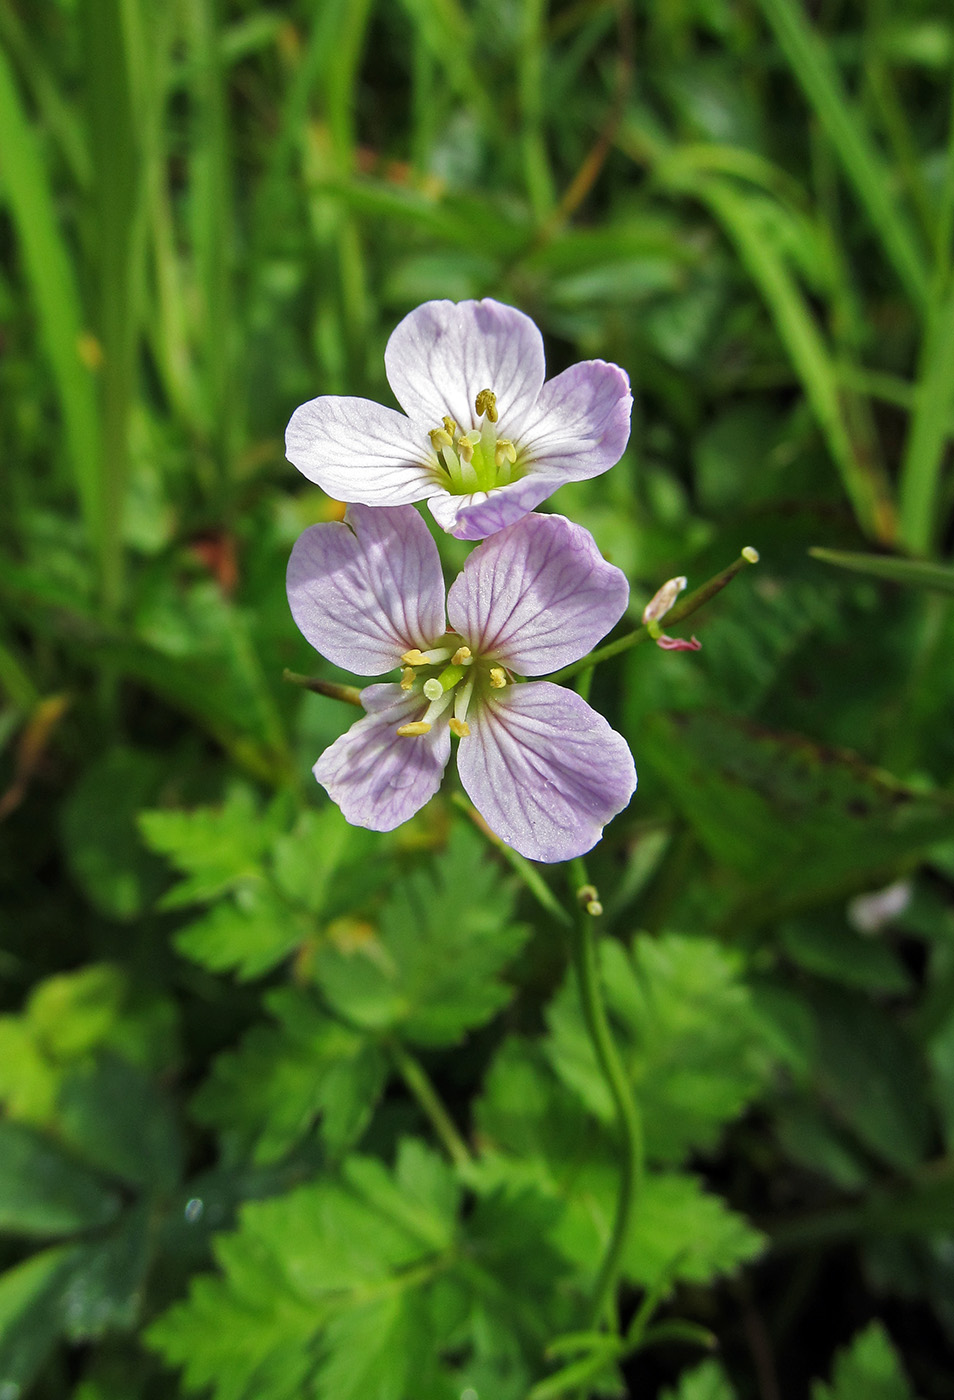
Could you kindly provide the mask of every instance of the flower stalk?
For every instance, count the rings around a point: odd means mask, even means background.
[[[748,566],[759,562],[758,551],[747,545],[737,559],[674,605],[664,616],[667,626],[676,624],[694,613],[726,586],[734,577]],[[646,640],[654,640],[659,628],[653,623],[643,625],[625,636],[603,646],[547,677],[552,682],[563,684],[584,670],[619,655]]]
[[[621,1136],[620,1188],[611,1236],[593,1289],[588,1326],[598,1328],[615,1296],[623,1250],[633,1221],[643,1178],[643,1136],[641,1123],[629,1080],[611,1032],[602,991],[598,960],[596,922],[603,912],[595,888],[588,881],[583,861],[579,858],[571,863],[570,870],[579,910],[572,938],[572,956],[586,1027],[602,1074],[612,1099]]]

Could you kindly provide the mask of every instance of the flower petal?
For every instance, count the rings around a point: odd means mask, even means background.
[[[531,474],[524,478],[491,491],[455,496],[443,491],[431,496],[427,503],[432,515],[442,529],[460,539],[471,540],[482,539],[520,520],[538,504],[553,492],[559,484]]]
[[[497,659],[522,675],[541,676],[582,657],[615,625],[625,610],[630,592],[624,573],[603,559],[590,532],[558,515],[526,515],[518,523],[492,536],[472,552],[447,596],[450,623],[477,653]]]
[[[598,359],[576,364],[545,384],[530,416],[525,423],[517,446],[522,460],[525,453],[534,470],[554,480],[551,491],[563,480],[582,480],[601,474],[619,461],[629,439],[632,401],[628,376],[617,366]]]
[[[408,415],[428,428],[440,426],[443,415],[450,415],[465,430],[476,425],[475,398],[482,389],[491,389],[496,393],[501,433],[512,438],[532,407],[544,381],[545,363],[542,336],[532,320],[517,310],[487,298],[481,301],[431,301],[415,309],[396,327],[389,340],[385,355],[386,373],[393,392]]]
[[[402,654],[411,648],[431,648],[445,631],[443,577],[437,548],[421,515],[410,506],[377,509],[358,504],[347,509],[344,522],[321,523],[308,528],[295,543],[287,569],[287,591],[293,618],[308,642],[332,662],[358,675],[376,675],[398,666]]]
[[[305,403],[295,411],[286,430],[286,456],[306,476],[336,499],[378,506],[397,506],[424,499],[435,489],[426,434],[397,411],[362,398],[326,396]]]
[[[387,684],[367,686],[360,695],[368,713],[330,746],[313,767],[314,775],[351,824],[388,832],[409,819],[437,792],[450,754],[450,732],[447,724],[435,725],[429,734],[410,737],[397,735],[396,727],[422,715],[421,696],[409,696],[396,685]]]
[[[571,859],[588,851],[600,838],[604,825],[627,805],[636,787],[635,767],[626,741],[575,692],[544,681],[508,686],[469,715],[470,734],[459,742],[458,765],[464,788],[493,831],[509,845],[528,858],[548,862]]]

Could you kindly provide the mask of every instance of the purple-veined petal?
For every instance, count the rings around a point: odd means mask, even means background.
[[[410,312],[391,334],[385,354],[386,374],[395,396],[408,415],[426,428],[439,427],[444,414],[452,417],[465,431],[476,424],[475,398],[481,390],[490,388],[496,395],[501,435],[514,437],[529,414],[544,381],[545,363],[542,336],[531,319],[517,310],[489,299],[481,301],[430,301]]]
[[[636,787],[635,767],[626,741],[576,693],[546,681],[511,685],[485,701],[467,717],[471,733],[459,742],[458,765],[463,787],[492,830],[509,845],[528,858],[546,862],[568,860],[589,851],[600,838],[604,825],[627,805]]]
[[[629,438],[632,406],[628,376],[617,366],[598,359],[576,364],[545,384],[524,426],[517,447],[523,461],[524,455],[534,467],[548,477],[556,478],[552,491],[561,480],[582,480],[601,474],[620,460]]]
[[[286,430],[286,456],[307,477],[336,499],[376,506],[397,506],[423,499],[436,488],[429,462],[431,454],[425,431],[398,412],[363,398],[326,396],[307,402],[295,411]]]
[[[522,675],[544,675],[584,656],[621,618],[628,602],[629,588],[624,573],[603,559],[590,532],[559,515],[527,515],[518,523],[492,536],[472,552],[449,592],[447,606],[451,626],[463,636],[474,651],[500,661]]]
[[[459,539],[468,540],[484,539],[521,519],[555,490],[559,484],[534,474],[490,491],[457,496],[444,492],[431,496],[427,502],[430,512],[442,529]]]
[[[421,515],[410,506],[379,508],[357,505],[348,507],[344,521],[312,525],[296,540],[287,569],[288,600],[295,622],[313,647],[334,663],[358,675],[376,675],[396,667],[405,650],[432,647],[445,631],[444,586],[438,550]]]
[[[426,704],[420,695],[410,696],[397,685],[379,684],[364,688],[360,696],[368,713],[327,749],[313,768],[314,775],[351,824],[388,832],[408,820],[437,792],[450,754],[450,733],[447,723],[435,725],[428,735],[398,736],[397,727],[420,717]]]

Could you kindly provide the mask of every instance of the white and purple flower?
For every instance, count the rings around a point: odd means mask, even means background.
[[[461,539],[480,540],[518,521],[566,482],[596,477],[619,461],[628,440],[632,403],[627,375],[617,366],[600,360],[582,361],[546,382],[543,339],[532,319],[515,309],[486,298],[481,301],[431,301],[410,312],[392,333],[384,355],[388,381],[405,414],[357,397],[323,396],[304,404],[294,412],[286,432],[287,457],[303,474],[337,499],[374,506],[396,506],[424,500],[441,528]]]
[[[402,666],[401,682],[370,685],[360,693],[367,714],[326,750],[314,767],[315,775],[351,823],[387,832],[409,819],[436,793],[450,757],[452,734],[459,739],[458,766],[463,787],[492,830],[512,847],[531,859],[553,862],[577,857],[598,842],[604,825],[628,804],[637,782],[627,742],[576,693],[549,681],[519,683],[514,676],[542,676],[583,657],[624,614],[629,588],[622,572],[602,559],[589,532],[558,515],[527,515],[474,549],[447,595],[447,624],[439,553],[422,517],[410,506],[374,509],[350,505],[344,521],[313,525],[297,540],[288,566],[288,596],[294,619],[307,640],[330,661],[358,675],[375,675]]]

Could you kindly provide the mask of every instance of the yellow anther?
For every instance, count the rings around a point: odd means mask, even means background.
[[[459,738],[467,737],[470,733],[469,727],[465,721],[454,718],[449,719],[449,727],[452,733]]]
[[[510,440],[504,439],[500,439],[497,444],[494,454],[494,459],[496,467],[502,467],[505,461],[515,465],[517,456],[515,445]]]
[[[475,402],[475,409],[478,416],[486,415],[487,419],[492,423],[496,423],[498,419],[498,413],[496,407],[496,397],[493,391],[488,388],[478,392]]]
[[[402,662],[408,667],[416,667],[431,664],[428,657],[418,649],[413,648],[403,654],[401,658]]]
[[[471,649],[467,645],[462,645],[454,654],[451,659],[452,665],[457,666],[465,666],[471,664],[473,658]]]
[[[457,450],[462,461],[469,462],[473,461],[474,451],[474,445],[464,438],[459,441]]]
[[[428,434],[435,452],[439,454],[443,447],[453,447],[453,440],[450,434],[443,429],[438,429],[429,430]]]
[[[442,420],[444,429],[451,439],[451,443],[453,443],[454,438],[458,436],[460,432],[459,426],[455,420],[449,416],[444,416]]]
[[[407,724],[397,727],[397,734],[403,737],[424,735],[430,732],[431,725],[424,721],[408,722]]]
[[[490,671],[489,678],[491,688],[499,689],[504,687],[508,684],[505,670],[501,667],[493,667]]]
[[[400,684],[403,690],[409,690],[413,688],[415,677],[415,672],[413,667],[407,666],[402,671],[402,676]]]

